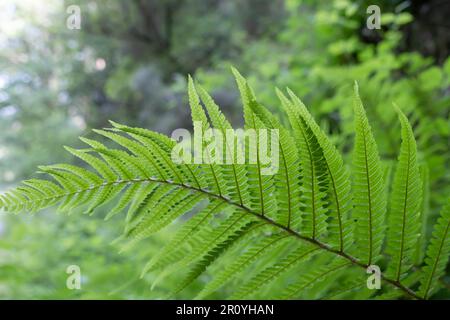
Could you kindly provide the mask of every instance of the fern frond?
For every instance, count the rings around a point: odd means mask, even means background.
[[[127,189],[124,193],[121,198],[117,203],[115,207],[109,211],[107,215],[105,216],[105,220],[108,220],[125,210],[128,205],[132,202],[133,197],[140,193],[140,188],[144,187],[143,186],[142,184],[132,184],[134,185],[129,185]]]
[[[157,184],[149,182],[144,183],[139,183],[134,185],[138,185],[138,190],[134,197],[129,199],[129,203],[125,204],[119,202],[121,206],[126,206],[129,204],[128,210],[126,216],[126,220],[127,224],[131,223],[135,220],[135,216],[138,215],[137,212],[141,212],[142,208],[148,203],[148,201],[152,195],[159,186]],[[126,196],[124,194],[123,198]]]
[[[320,128],[299,98],[290,90],[287,89],[293,103],[306,125],[311,130],[320,146],[325,159],[326,169],[328,173],[328,182],[331,212],[330,215],[332,219],[329,224],[329,231],[328,242],[330,242],[341,251],[345,250],[352,243],[352,230],[349,221],[349,213],[351,206],[351,186],[349,173],[344,165],[343,160],[341,155],[327,136]]]
[[[430,183],[429,170],[427,165],[422,164],[418,167],[423,185],[422,192],[420,215],[419,219],[421,222],[421,227],[419,239],[417,242],[416,248],[414,256],[414,263],[416,266],[421,264],[424,258],[426,250],[427,234],[427,229],[428,225],[427,222],[429,217],[430,205]]]
[[[249,164],[247,168],[249,185],[249,189],[254,201],[259,206],[252,206],[253,209],[259,212],[264,216],[274,217],[276,215],[277,207],[277,200],[272,196],[275,192],[275,187],[274,180],[272,175],[263,175],[263,169],[261,144],[262,134],[261,129],[265,130],[266,128],[262,122],[257,117],[252,110],[251,106],[257,104],[256,99],[246,81],[235,69],[232,69],[238,88],[240,92],[243,105],[245,126],[245,129],[249,130],[254,130],[255,134],[255,143],[245,144],[247,160],[254,154],[256,155],[256,164]],[[270,148],[268,142],[266,148]]]
[[[259,103],[250,104],[251,110],[267,128],[279,131],[279,155],[280,159],[279,172],[275,177],[275,183],[278,206],[278,215],[276,220],[280,223],[285,225],[289,228],[292,226],[298,226],[301,218],[300,211],[300,190],[298,187],[300,183],[300,166],[297,149],[293,138],[285,127],[281,124],[277,118],[273,115]],[[243,79],[236,69],[235,73]],[[250,86],[245,89],[250,92]]]
[[[440,216],[434,228],[431,241],[427,249],[425,261],[425,265],[422,270],[423,274],[420,283],[419,294],[426,300],[437,288],[439,279],[444,273],[450,254],[450,197],[441,211]]]
[[[122,150],[117,150],[109,149],[101,143],[91,139],[80,137],[80,140],[84,142],[93,148],[92,150],[85,150],[88,152],[96,152],[102,157],[105,162],[109,164],[116,173],[120,179],[125,180],[130,180],[141,176],[145,176],[145,169],[137,162],[132,160],[132,156],[131,156],[126,152]]]
[[[189,254],[183,259],[182,264],[185,266],[202,257],[206,253],[214,248],[227,239],[230,235],[239,230],[248,224],[253,224],[257,221],[259,226],[265,225],[264,223],[255,219],[255,217],[251,216],[240,210],[235,210],[229,217],[225,219],[217,226],[213,228],[204,229],[198,234],[198,238],[203,240],[193,244],[194,246]]]
[[[275,263],[271,266],[265,269],[252,278],[245,284],[239,288],[236,292],[232,294],[231,299],[242,299],[247,297],[257,291],[264,286],[277,279],[284,273],[293,268],[298,264],[306,260],[311,258],[314,254],[318,252],[319,248],[312,246],[307,245],[296,249],[287,256],[280,261]]]
[[[231,159],[231,165],[226,165],[222,167],[224,177],[226,180],[230,180],[234,182],[229,186],[229,190],[232,190],[229,195],[231,199],[233,199],[242,205],[250,206],[250,196],[248,188],[248,183],[245,170],[245,164],[237,164],[235,150],[235,146],[237,142],[237,139],[234,134],[230,137],[228,131],[232,130],[232,126],[221,112],[219,108],[215,103],[210,95],[201,87],[199,87],[199,94],[205,106],[213,126],[221,132],[224,140],[225,140],[226,159]]]
[[[194,149],[201,150],[205,147],[206,151],[202,154],[198,155],[194,155],[194,162],[197,163],[195,157],[198,156],[202,158],[206,157],[207,164],[203,164],[201,166],[207,182],[208,186],[212,191],[216,192],[221,196],[226,195],[227,187],[223,178],[222,169],[221,167],[213,162],[215,154],[211,154],[215,151],[207,148],[207,141],[203,137],[203,135],[210,127],[207,117],[202,107],[193,81],[189,76],[188,85],[189,102],[191,110],[191,115],[194,126]],[[197,136],[196,133],[200,133]],[[203,161],[199,162],[203,163]]]
[[[166,136],[146,129],[140,128],[129,127],[115,122],[113,121],[109,121],[114,127],[115,129],[129,134],[133,134],[134,137],[139,136],[147,138],[153,140],[162,150],[168,154],[171,154],[172,150],[176,145],[176,141]],[[204,178],[202,174],[198,165],[189,163],[184,163],[176,166],[178,170],[180,170],[187,179],[195,188],[202,189],[205,185]]]
[[[412,129],[406,117],[400,110],[396,107],[401,125],[402,141],[398,162],[394,178],[391,197],[391,207],[389,217],[389,227],[388,234],[387,253],[391,255],[391,259],[388,269],[388,274],[398,281],[400,281],[405,272],[412,266],[414,251],[418,238],[420,225],[419,220],[419,214],[421,201],[422,185],[420,178],[417,158],[416,143]]]
[[[197,298],[201,299],[209,295],[217,290],[226,283],[233,279],[238,273],[245,271],[251,264],[253,262],[263,255],[278,249],[282,244],[290,240],[289,235],[285,234],[274,234],[264,238],[257,243],[251,246],[232,263],[221,272],[215,276],[213,280],[207,284],[199,294]]]
[[[226,238],[222,241],[218,243],[211,248],[206,251],[207,253],[202,256],[191,268],[187,276],[182,280],[177,288],[173,291],[171,295],[175,294],[181,291],[185,288],[203,273],[209,265],[213,262],[226,250],[236,241],[246,234],[250,229],[256,225],[262,225],[253,220],[248,221],[248,220],[231,229],[226,230]],[[221,237],[224,237],[222,233]]]
[[[166,245],[163,249],[158,252],[148,263],[144,268],[142,275],[150,271],[167,267],[174,262],[180,259],[180,253],[178,249],[182,249],[185,253],[186,251],[185,245],[190,242],[194,238],[198,231],[202,230],[214,216],[215,214],[219,212],[225,207],[226,203],[216,200],[212,200],[207,206],[193,217],[187,221]]]
[[[206,198],[204,195],[197,193],[193,193],[188,190],[182,189],[172,192],[171,196],[165,198],[156,203],[152,210],[148,210],[151,214],[146,215],[140,220],[138,224],[129,231],[129,236],[135,238],[136,240],[140,240],[151,235],[166,226],[180,216],[191,210],[201,201]],[[158,207],[156,211],[155,205]]]
[[[299,280],[292,284],[288,286],[282,294],[281,293],[280,299],[287,300],[296,298],[299,293],[304,290],[311,286],[315,285],[317,282],[322,281],[332,274],[341,270],[345,267],[347,267],[352,264],[344,259],[338,257],[331,262],[327,265],[313,271],[299,276]]]
[[[404,291],[400,288],[402,287],[395,287],[390,290],[385,291],[380,294],[375,296],[374,299],[379,300],[389,300],[398,299],[404,297]],[[411,273],[402,280],[402,285],[406,287],[406,288],[410,288],[416,286],[420,279],[420,273],[418,272],[414,272],[412,273]],[[417,295],[414,297],[417,299],[421,299],[421,297]]]
[[[369,265],[378,260],[383,242],[384,227],[386,212],[386,194],[384,187],[383,173],[376,143],[359,95],[357,83],[355,81],[354,92],[355,134],[355,139],[353,157],[353,172],[354,186],[353,201],[354,207],[353,214],[353,218],[357,220],[357,226],[355,230],[355,241],[358,247],[358,256],[361,260]]]
[[[324,296],[319,299],[321,300],[336,300],[351,299],[355,299],[360,300],[362,294],[364,301],[374,294],[372,290],[367,289],[366,276],[360,276],[355,278],[353,277],[343,283],[338,282],[339,287],[330,294]]]
[[[140,158],[140,161],[144,161],[146,165],[147,171],[149,176],[153,177],[157,177],[164,180],[172,180],[176,178],[174,172],[172,172],[165,162],[160,159],[155,150],[158,148],[148,148],[140,142],[126,138],[125,136],[110,131],[93,129],[94,132],[112,140],[114,142],[126,149],[131,153]]]
[[[91,167],[98,172],[99,175],[102,176],[105,181],[109,182],[113,181],[117,181],[119,178],[113,170],[103,161],[91,155],[85,151],[81,150],[74,149],[66,146],[65,149],[76,157],[82,160]]]
[[[194,163],[175,163],[170,155],[178,141],[160,134],[111,122],[113,127],[94,131],[109,140],[104,144],[92,139],[80,138],[88,147],[84,149],[65,148],[87,166],[60,164],[39,167],[48,179],[32,179],[0,196],[0,209],[11,213],[34,212],[52,206],[69,213],[78,210],[89,213],[115,200],[115,204],[106,216],[106,220],[126,210],[124,238],[128,240],[125,249],[176,221],[183,224],[164,248],[147,263],[141,275],[157,271],[153,286],[170,274],[179,271],[186,274],[174,289],[172,295],[180,292],[191,284],[207,270],[219,270],[208,284],[200,290],[199,297],[207,297],[229,284],[239,283],[231,298],[266,296],[271,288],[287,289],[282,297],[303,298],[325,297],[337,291],[340,283],[347,284],[342,295],[368,299],[372,294],[364,290],[358,294],[353,292],[356,283],[351,281],[364,276],[367,265],[376,261],[383,252],[385,201],[390,184],[389,167],[382,167],[369,123],[357,92],[355,102],[354,194],[351,187],[351,179],[339,152],[299,99],[289,90],[289,98],[277,91],[281,103],[289,118],[290,128],[284,127],[278,119],[259,103],[247,82],[237,71],[233,70],[243,103],[245,128],[255,131],[256,145],[245,145],[245,156],[256,155],[256,164],[225,164],[212,161],[218,154],[208,146],[202,134],[212,127],[225,134],[231,125],[208,93],[201,87],[197,90],[192,79],[188,81],[189,100],[194,128],[194,149],[206,150],[199,159],[194,157]],[[383,297],[402,295],[413,298],[428,298],[435,292],[449,255],[450,246],[448,236],[450,203],[445,208],[435,229],[422,273],[410,271],[411,264],[420,260],[424,237],[419,242],[420,216],[426,220],[426,203],[420,200],[422,192],[413,133],[405,116],[399,111],[402,133],[402,143],[392,189],[392,200],[388,220],[387,251],[391,256],[387,274],[381,279],[391,286],[383,289]],[[262,146],[279,155],[279,169],[271,175],[263,174],[268,165],[262,162]],[[277,143],[266,147],[260,138],[263,130],[276,130],[279,134]],[[354,216],[359,221],[354,242],[349,217],[353,196],[355,205]],[[228,145],[227,157],[237,160],[236,147]],[[420,297],[413,290],[421,274]]]
[[[301,171],[301,201],[303,205],[302,209],[304,212],[302,217],[301,232],[312,239],[316,239],[324,234],[326,230],[326,204],[325,199],[326,193],[323,187],[326,171],[322,152],[316,138],[310,129],[302,119],[299,110],[277,89],[277,94],[288,117],[294,132],[294,137],[299,151],[299,155]]]

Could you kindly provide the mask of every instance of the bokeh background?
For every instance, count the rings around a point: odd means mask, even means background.
[[[300,96],[348,158],[352,141],[352,84],[357,79],[383,158],[388,161],[396,158],[399,145],[399,128],[391,107],[394,100],[409,115],[417,136],[421,160],[428,166],[430,178],[429,222],[433,222],[445,196],[450,195],[450,19],[450,2],[445,0],[422,1],[386,0],[367,1],[333,0],[95,0],[1,0],[0,5],[0,191],[13,186],[22,179],[34,176],[36,165],[75,161],[64,149],[62,145],[79,146],[78,136],[94,136],[90,129],[107,126],[109,120],[169,133],[176,128],[191,128],[186,93],[186,75],[191,74],[209,90],[236,127],[242,125],[239,96],[229,68],[234,65],[250,80],[260,101],[276,113],[279,109],[273,88],[288,86]],[[34,215],[11,216],[0,214],[0,299],[70,299],[74,298],[119,299],[144,299],[161,297],[178,278],[176,274],[151,289],[155,274],[138,278],[145,263],[169,236],[170,229],[151,238],[131,250],[119,253],[121,248],[122,216],[104,223],[106,209],[93,215],[62,215],[50,210]],[[80,266],[82,274],[82,290],[66,289],[66,267],[74,264]],[[375,4],[381,8],[381,30],[366,29],[367,6]],[[66,25],[69,5],[79,5],[81,12],[81,30],[70,30]],[[444,289],[437,296],[443,298],[450,297],[449,291]],[[443,280],[449,286],[450,276]]]

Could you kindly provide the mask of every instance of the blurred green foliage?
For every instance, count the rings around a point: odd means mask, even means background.
[[[380,1],[382,30],[368,30],[365,26],[369,1],[336,0],[332,1],[293,0],[209,1],[182,0],[134,1],[109,1],[78,0],[59,2],[9,1],[0,5],[2,25],[0,43],[0,190],[33,173],[36,165],[72,161],[62,149],[63,145],[77,146],[77,135],[90,136],[89,128],[105,126],[109,119],[166,133],[178,127],[190,128],[189,110],[186,106],[186,75],[191,72],[209,90],[235,126],[241,124],[238,97],[228,69],[231,64],[239,68],[252,84],[259,99],[276,113],[278,107],[272,87],[289,87],[301,97],[314,115],[333,137],[339,148],[347,154],[352,142],[352,83],[357,79],[382,157],[394,159],[399,145],[398,128],[391,102],[396,102],[412,118],[421,158],[429,167],[431,182],[430,221],[434,221],[444,197],[450,195],[450,59],[446,50],[434,56],[424,56],[412,47],[410,39],[419,36],[415,3],[410,8],[402,1]],[[140,271],[148,259],[170,235],[170,230],[131,250],[119,254],[120,241],[112,242],[121,234],[120,218],[104,223],[101,215],[90,217],[83,215],[65,217],[48,212],[35,216],[0,216],[0,298],[159,298],[171,282],[160,283],[151,291],[152,275],[139,279]],[[66,289],[66,267],[72,264],[79,264],[84,278],[81,291]],[[67,5],[80,5],[82,16],[81,30],[70,30],[66,27]]]

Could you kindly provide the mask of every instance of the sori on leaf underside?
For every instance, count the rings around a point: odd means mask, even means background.
[[[18,187],[0,196],[0,209],[10,213],[35,212],[54,205],[62,212],[80,211],[91,213],[103,206],[110,208],[106,219],[126,211],[124,236],[127,248],[177,221],[178,227],[172,238],[144,267],[143,276],[150,272],[158,275],[155,284],[173,272],[182,270],[185,274],[168,297],[181,297],[182,291],[207,271],[208,276],[196,298],[214,297],[218,291],[230,298],[278,298],[287,299],[310,298],[400,298],[429,299],[440,287],[440,279],[444,274],[450,251],[450,198],[442,209],[426,248],[423,224],[428,213],[422,199],[427,199],[427,169],[418,163],[415,137],[407,118],[395,105],[401,127],[401,142],[392,180],[390,176],[391,167],[381,161],[373,134],[355,83],[353,100],[355,137],[351,163],[345,164],[341,154],[298,97],[289,89],[284,93],[277,89],[276,93],[289,121],[288,127],[259,102],[245,79],[233,68],[242,103],[246,129],[276,129],[279,133],[279,169],[274,175],[262,175],[262,164],[201,164],[173,163],[170,155],[177,141],[159,133],[111,122],[112,128],[93,131],[115,143],[114,148],[92,139],[80,138],[88,146],[83,149],[65,148],[73,155],[85,162],[86,166],[59,164],[38,167],[49,179],[27,179]],[[203,132],[212,127],[224,132],[232,127],[210,95],[189,77],[188,93],[193,123],[201,124]],[[381,265],[382,290],[369,290],[366,285],[366,269],[372,265]],[[259,147],[245,152],[260,152]]]

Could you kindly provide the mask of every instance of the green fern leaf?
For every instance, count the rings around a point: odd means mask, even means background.
[[[327,224],[326,223],[327,217],[326,213],[325,202],[326,193],[323,187],[326,171],[326,167],[319,143],[310,129],[302,119],[299,109],[277,89],[277,94],[289,119],[294,132],[294,136],[298,146],[301,165],[301,182],[302,186],[301,191],[301,200],[304,205],[303,211],[301,233],[313,239],[321,237],[326,231]]]
[[[181,291],[185,288],[201,275],[212,262],[214,261],[226,250],[236,241],[246,234],[257,222],[255,221],[248,221],[244,223],[239,225],[239,227],[233,229],[233,231],[227,233],[226,239],[217,244],[199,259],[190,270],[187,276],[181,281],[179,286],[173,291],[172,295],[177,293]]]
[[[391,207],[389,217],[389,227],[388,234],[387,253],[391,255],[391,259],[387,273],[398,281],[400,281],[405,272],[412,266],[414,251],[418,238],[420,225],[419,220],[419,215],[421,200],[422,185],[421,184],[417,159],[416,143],[412,129],[405,115],[397,108],[402,129],[402,142],[397,166],[394,178],[391,197]]]
[[[358,87],[355,82],[354,92],[355,91],[354,105],[355,119],[355,144],[353,156],[353,163],[354,195],[353,202],[354,206],[353,215],[354,219],[357,219],[357,226],[355,232],[355,241],[358,247],[358,255],[362,261],[370,265],[378,260],[383,242],[385,225],[384,227],[386,212],[386,194],[384,187],[383,172],[376,143],[374,138],[358,92]]]
[[[214,277],[212,281],[207,284],[197,297],[198,298],[206,297],[217,290],[227,282],[228,282],[240,272],[244,271],[250,264],[264,254],[270,253],[286,242],[293,239],[288,238],[289,236],[285,234],[273,234],[260,241],[246,250],[246,252],[242,254],[231,264],[225,269]]]
[[[322,281],[334,273],[340,271],[344,268],[350,266],[351,263],[341,258],[337,258],[327,265],[306,274],[300,276],[298,281],[292,284],[285,289],[284,293],[282,293],[280,299],[286,300],[290,299],[294,299],[299,293],[308,288],[316,284],[317,282]]]
[[[253,198],[252,203],[256,203],[259,205],[250,207],[256,211],[261,213],[262,216],[267,216],[272,217],[276,216],[277,208],[277,200],[273,196],[275,193],[275,185],[273,175],[263,175],[263,169],[264,165],[262,159],[262,146],[261,148],[262,133],[261,129],[265,130],[267,129],[254,113],[251,106],[258,104],[256,99],[246,81],[235,69],[232,69],[238,88],[240,92],[243,105],[245,128],[250,131],[254,130],[256,143],[246,144],[246,158],[249,159],[252,154],[256,155],[256,164],[251,164],[247,165],[249,190]],[[267,143],[267,148],[270,148],[269,143]]]
[[[431,241],[428,247],[425,261],[426,265],[422,268],[423,274],[420,284],[419,294],[425,299],[428,298],[436,289],[438,286],[438,280],[444,273],[450,254],[450,197],[446,205],[442,210],[441,214],[434,228]]]
[[[287,129],[282,125],[277,118],[273,115],[259,103],[250,104],[251,110],[258,118],[262,122],[266,128],[279,131],[279,153],[280,160],[279,173],[275,177],[276,196],[278,204],[278,214],[276,220],[281,224],[285,225],[289,228],[292,226],[298,226],[300,222],[300,190],[298,186],[300,183],[300,168],[297,150],[294,140]],[[236,69],[234,72],[243,79]],[[246,90],[251,91],[249,86]]]
[[[194,148],[210,150],[207,146],[207,142],[202,135],[210,129],[209,123],[206,115],[202,107],[193,81],[191,77],[189,77],[188,85],[189,101],[191,112],[192,120],[194,124]],[[201,166],[209,187],[213,192],[217,192],[221,196],[226,195],[227,187],[222,176],[222,168],[218,165],[214,163],[215,157],[214,150],[211,150],[211,153],[207,151],[200,155],[202,158],[201,164],[205,159],[207,164]],[[196,135],[199,131],[201,134]],[[194,156],[194,162],[196,161]],[[203,159],[203,157],[207,158]]]
[[[226,165],[222,167],[225,180],[226,179],[235,182],[229,186],[229,190],[234,190],[229,193],[230,198],[243,205],[250,205],[250,197],[248,189],[248,182],[245,173],[245,164],[236,164],[235,144],[238,142],[234,134],[231,138],[227,135],[227,131],[232,130],[232,126],[220,111],[218,106],[215,103],[210,95],[201,86],[199,89],[199,94],[207,110],[209,116],[214,127],[220,130],[225,141],[226,158],[232,160],[230,165]]]
[[[215,214],[221,211],[226,204],[217,200],[212,200],[203,210],[187,221],[173,237],[171,241],[151,259],[145,267],[142,274],[144,274],[150,271],[167,267],[182,257],[178,249],[182,246],[182,251],[186,251],[185,245],[194,238],[197,232],[203,229],[211,219],[213,219]]]
[[[416,246],[414,261],[414,265],[420,265],[424,258],[426,250],[426,244],[427,238],[426,236],[428,224],[427,223],[429,217],[430,205],[430,184],[429,169],[425,164],[421,164],[419,167],[420,174],[423,185],[422,192],[422,198],[420,214],[419,220],[421,221],[421,227],[419,239]]]
[[[252,294],[257,291],[264,286],[280,277],[284,273],[293,268],[298,264],[312,257],[318,251],[318,247],[309,246],[305,245],[298,248],[291,253],[280,261],[265,269],[261,272],[256,275],[245,284],[239,288],[236,292],[232,294],[231,299],[242,299]]]
[[[320,146],[325,160],[326,168],[328,175],[328,182],[331,212],[330,214],[331,220],[329,224],[329,232],[328,241],[330,242],[341,251],[345,250],[352,242],[352,229],[349,223],[349,213],[351,206],[351,187],[349,174],[343,163],[342,157],[335,147],[323,131],[322,131],[304,105],[294,93],[288,89],[288,91],[293,103],[306,125],[312,132]]]

